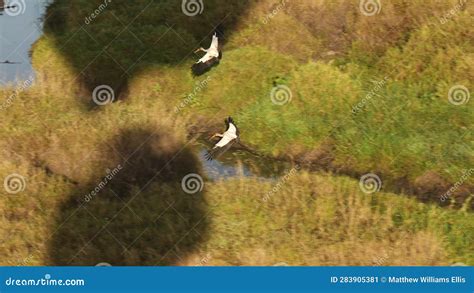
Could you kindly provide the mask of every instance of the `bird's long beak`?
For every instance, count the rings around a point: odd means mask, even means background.
[[[201,48],[198,48],[198,49],[193,52],[196,53],[197,53],[203,50],[202,46]]]

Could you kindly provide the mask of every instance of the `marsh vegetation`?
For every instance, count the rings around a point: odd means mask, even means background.
[[[16,195],[0,190],[1,227],[0,259],[4,265],[89,265],[105,262],[115,265],[204,265],[234,265],[272,265],[282,262],[292,265],[447,265],[458,262],[474,265],[473,167],[472,102],[453,104],[448,97],[451,87],[460,85],[473,91],[474,21],[472,3],[466,3],[453,15],[445,15],[460,1],[384,1],[379,13],[368,17],[354,1],[206,1],[203,13],[194,17],[183,14],[179,1],[115,0],[91,18],[103,1],[57,0],[46,10],[44,35],[32,46],[31,57],[36,74],[35,85],[23,90],[3,86],[0,90],[8,103],[2,107],[0,142],[0,175],[19,174],[25,179],[25,189]],[[223,119],[231,114],[238,125],[245,148],[224,158],[239,167],[246,149],[264,159],[258,164],[244,163],[256,176],[234,176],[225,180],[207,178],[203,168],[201,154],[193,149],[193,144],[222,129]],[[190,67],[199,58],[192,53],[198,47],[207,46],[217,25],[225,27],[224,56],[219,65],[200,77],[193,76]],[[193,196],[183,191],[181,179],[190,173],[203,175],[204,189]],[[376,173],[384,184],[374,194],[363,193],[357,181],[366,173]],[[113,90],[113,103],[98,107],[91,98],[95,88],[105,84]],[[88,201],[82,201],[118,165],[124,167]],[[283,100],[272,100],[273,89],[284,89]],[[265,160],[284,161],[284,165],[272,167]],[[456,186],[445,200],[439,199]]]

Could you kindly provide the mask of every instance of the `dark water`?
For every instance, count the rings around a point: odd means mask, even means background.
[[[0,11],[0,86],[9,84],[14,85],[26,80],[30,80],[34,79],[34,71],[32,67],[29,53],[32,45],[42,34],[43,23],[42,18],[45,12],[47,5],[52,1],[48,0],[22,0],[14,2],[17,3],[16,8]],[[0,0],[0,7],[3,1],[7,6],[11,1],[7,1]],[[1,64],[7,61],[15,64]]]
[[[19,0],[14,3],[18,3],[18,7],[10,10],[0,11],[0,62],[4,62],[9,61],[9,64],[0,64],[0,86],[19,84],[26,80],[30,81],[34,80],[35,73],[32,67],[30,57],[30,51],[33,44],[43,33],[43,16],[48,5],[53,0]],[[282,175],[291,168],[291,164],[261,157],[242,150],[230,150],[218,159],[211,161],[207,161],[204,157],[206,151],[212,147],[211,143],[204,140],[196,142],[192,147],[200,159],[206,176],[211,180],[219,180],[237,177],[256,177],[263,180],[271,180]],[[2,0],[0,0],[0,7],[3,7]],[[5,5],[10,3],[6,0]]]
[[[231,149],[216,160],[207,161],[204,156],[208,150],[212,147],[211,143],[204,140],[198,140],[193,146],[193,148],[198,155],[206,175],[211,180],[221,180],[236,177],[256,177],[263,180],[272,180],[281,176],[288,172],[292,167],[290,163],[271,159],[256,155],[240,149]]]

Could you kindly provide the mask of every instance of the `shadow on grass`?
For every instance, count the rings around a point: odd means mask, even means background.
[[[103,85],[110,86],[114,91],[116,100],[126,95],[129,79],[142,70],[153,65],[167,65],[176,66],[191,59],[198,61],[193,51],[201,46],[208,47],[213,33],[218,26],[229,36],[236,24],[239,17],[250,5],[248,0],[240,1],[231,1],[208,0],[199,5],[199,1],[187,1],[197,3],[198,9],[202,8],[202,13],[194,16],[188,16],[183,11],[194,12],[192,4],[183,10],[182,1],[139,0],[135,1],[123,0],[104,1],[100,0],[56,0],[47,10],[45,25],[45,31],[54,41],[55,45],[65,56],[75,69],[81,80],[91,93],[97,87]]]
[[[107,263],[111,265],[172,265],[177,263],[188,254],[192,252],[200,242],[206,239],[208,222],[204,200],[204,191],[191,195],[183,191],[181,184],[183,177],[190,173],[199,173],[199,161],[189,149],[182,145],[171,142],[162,135],[140,129],[131,129],[123,132],[109,144],[117,152],[110,157],[115,167],[107,166],[108,170],[104,178],[90,178],[89,183],[68,195],[67,201],[60,207],[54,235],[49,247],[50,265],[96,265],[100,263]]]

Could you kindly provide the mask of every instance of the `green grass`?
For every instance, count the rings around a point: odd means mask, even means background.
[[[79,190],[56,176],[50,177],[37,170],[34,174],[30,173],[27,190],[29,196],[5,197],[1,206],[7,211],[3,218],[3,232],[9,236],[0,253],[6,265],[17,265],[26,260],[26,265],[58,264],[63,265],[94,265],[100,262],[107,262],[116,265],[203,265],[202,258],[207,258],[205,265],[272,265],[282,262],[292,265],[448,265],[455,262],[473,264],[473,213],[443,209],[437,206],[419,203],[415,199],[393,194],[379,193],[368,195],[361,192],[356,181],[327,174],[315,175],[300,171],[290,176],[280,188],[274,189],[278,182],[263,183],[252,179],[238,179],[222,182],[206,182],[202,192],[192,196],[183,193],[179,186],[172,183],[154,183],[147,188],[124,209],[124,202],[113,195],[108,187],[81,208],[75,201],[91,190],[83,187]],[[138,191],[132,188],[131,193]]]
[[[283,261],[293,265],[374,265],[373,260],[386,254],[390,255],[383,265],[439,265],[447,260],[467,262],[472,262],[472,214],[466,212],[461,218],[458,213],[419,203],[412,199],[391,194],[376,193],[372,195],[362,194],[355,181],[344,178],[335,178],[328,175],[318,176],[301,172],[290,177],[283,187],[269,196],[267,202],[262,199],[272,191],[273,184],[263,184],[250,180],[212,184],[209,192],[211,203],[216,206],[211,210],[214,220],[211,225],[211,235],[219,235],[223,237],[211,237],[204,250],[212,254],[218,251],[216,265],[221,261],[236,265],[242,265],[248,262],[259,265],[268,265]],[[239,239],[230,243],[220,245],[225,239]],[[248,256],[248,252],[258,254],[253,258]],[[242,196],[243,190],[253,196]],[[228,229],[233,225],[237,226],[233,229]]]
[[[474,265],[472,203],[473,177],[468,177],[450,200],[456,201],[443,208],[390,192],[403,190],[419,194],[421,199],[437,199],[473,167],[472,102],[458,106],[448,103],[448,90],[458,83],[473,91],[472,6],[467,7],[443,26],[437,18],[458,2],[392,1],[384,4],[380,15],[365,18],[350,0],[331,4],[308,1],[289,3],[265,24],[261,21],[279,2],[267,0],[253,3],[227,4],[216,10],[209,8],[202,17],[188,18],[171,0],[153,4],[135,19],[147,0],[133,5],[115,1],[91,23],[80,30],[83,21],[102,1],[57,1],[48,11],[45,35],[33,47],[32,58],[37,77],[35,86],[16,95],[13,104],[3,111],[0,137],[2,178],[16,172],[27,178],[27,191],[15,196],[4,194],[0,199],[4,240],[0,252],[4,264],[93,264],[106,261],[115,264],[195,264],[230,265],[272,265],[279,262],[307,265],[371,265],[383,258],[383,265],[444,265],[459,261]],[[207,183],[202,195],[191,198],[181,192],[180,178],[190,172],[200,172],[199,163],[186,147],[188,133],[197,128],[208,133],[222,127],[223,118],[232,115],[240,128],[243,143],[268,157],[291,159],[333,171],[329,174],[298,173],[265,203],[261,201],[273,184],[249,179]],[[189,68],[196,56],[189,54],[197,45],[207,45],[212,27],[232,12],[225,21],[226,41],[222,63],[204,76],[194,78]],[[133,159],[124,173],[88,207],[69,218],[77,207],[75,201],[95,187],[105,173],[131,155]],[[340,175],[356,176],[372,171],[381,175],[384,191],[370,196],[360,192],[355,180]],[[118,101],[105,107],[91,107],[91,92],[100,83],[114,87]],[[292,100],[282,106],[272,103],[271,92],[276,85],[290,88]],[[166,212],[162,223],[153,221],[175,199],[177,212]],[[197,220],[206,220],[177,246],[173,247]],[[108,225],[111,232],[88,243],[102,225]],[[112,215],[131,199],[131,207],[115,219]],[[160,170],[183,147],[182,158]],[[145,140],[145,148],[134,157],[132,149]],[[129,31],[123,31],[123,24],[135,20]],[[133,244],[138,235],[146,229],[145,236]],[[7,97],[14,90],[1,89]],[[174,111],[185,100],[186,106]],[[156,179],[151,175],[162,171]]]

